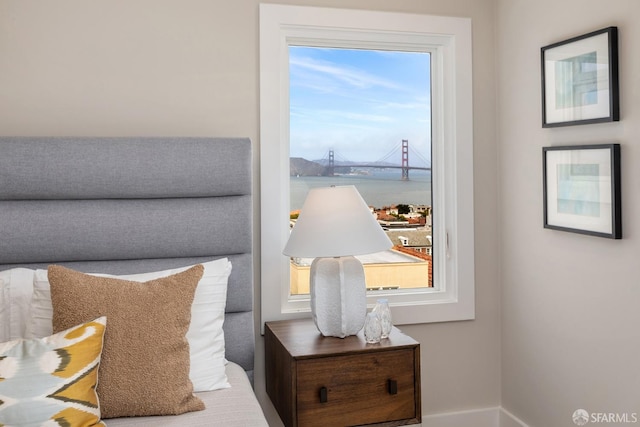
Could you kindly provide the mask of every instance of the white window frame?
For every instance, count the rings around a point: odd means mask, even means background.
[[[390,300],[394,324],[409,324],[475,319],[474,227],[473,222],[473,144],[471,20],[466,18],[269,4],[260,4],[260,112],[261,182],[261,312],[263,321],[309,316],[309,296],[290,296],[289,258],[282,254],[289,232],[289,45],[295,45],[402,50],[431,53],[432,105],[432,149],[434,225],[434,287],[417,290],[398,290],[367,296],[369,305],[382,295]]]

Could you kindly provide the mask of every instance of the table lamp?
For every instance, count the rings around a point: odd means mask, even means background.
[[[319,331],[325,336],[344,337],[357,334],[363,326],[366,315],[366,287],[363,265],[353,256],[379,252],[391,248],[392,244],[374,217],[366,203],[353,185],[318,188],[310,190],[282,254],[294,257],[314,258],[310,270],[310,300],[312,317]]]

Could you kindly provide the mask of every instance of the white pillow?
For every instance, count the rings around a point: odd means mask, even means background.
[[[26,331],[28,328],[30,313],[30,308],[33,290],[34,270],[23,268],[15,268],[0,272],[0,342],[5,342],[25,337]]]
[[[202,263],[205,272],[196,289],[192,310],[191,323],[186,336],[190,347],[190,378],[196,391],[207,391],[230,387],[225,372],[225,344],[223,326],[226,301],[228,278],[231,272],[232,267],[227,257],[213,261]],[[28,338],[40,338],[52,335],[52,305],[47,270],[36,270],[33,281],[32,320],[27,332]],[[182,268],[131,275],[110,275],[96,273],[92,275],[142,282],[164,277],[186,270],[192,266],[187,266]]]

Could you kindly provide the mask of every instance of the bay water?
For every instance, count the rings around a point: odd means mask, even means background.
[[[354,185],[368,205],[378,208],[400,204],[426,205],[431,206],[431,174],[423,171],[409,171],[409,180],[402,181],[400,170],[375,170],[368,175],[354,174],[336,175],[331,177],[309,176],[290,177],[290,211],[296,210],[301,208],[308,192],[311,188],[348,185]]]

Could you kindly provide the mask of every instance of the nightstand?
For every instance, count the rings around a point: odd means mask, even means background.
[[[324,337],[320,334],[311,319],[266,322],[265,327],[266,390],[286,427],[292,427],[376,425],[381,426],[396,426],[421,423],[420,375],[420,344],[394,327],[389,337],[378,344],[367,344],[361,332],[357,335],[344,338]]]

